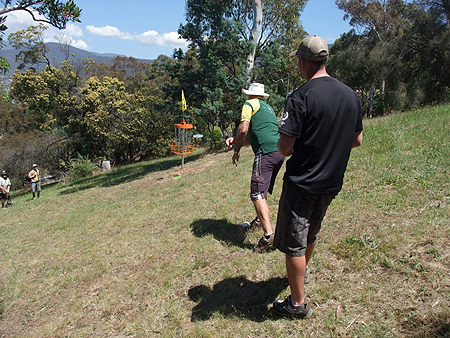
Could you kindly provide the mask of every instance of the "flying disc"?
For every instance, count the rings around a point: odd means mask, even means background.
[[[191,137],[195,138],[201,138],[204,136],[201,134],[196,134]]]
[[[250,223],[248,222],[244,222],[240,225],[243,227],[247,227],[250,226]]]

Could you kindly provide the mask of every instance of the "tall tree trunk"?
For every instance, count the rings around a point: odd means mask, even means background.
[[[247,85],[250,85],[251,81],[251,77],[250,74],[252,69],[254,65],[255,59],[256,49],[258,41],[261,31],[262,15],[262,11],[261,0],[253,0],[254,17],[252,30],[251,30],[249,39],[252,44],[252,49],[251,53],[247,56],[247,65],[246,69],[247,73]]]

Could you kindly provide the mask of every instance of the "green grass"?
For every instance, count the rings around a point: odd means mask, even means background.
[[[276,318],[270,311],[272,300],[289,295],[283,255],[277,251],[257,255],[250,250],[262,234],[260,229],[245,229],[239,225],[254,218],[254,211],[248,195],[253,156],[250,148],[245,148],[237,168],[231,165],[232,151],[207,154],[199,150],[186,158],[185,169],[180,169],[180,156],[122,167],[81,180],[44,186],[40,199],[31,200],[31,193],[14,195],[15,206],[2,211],[0,227],[0,336],[13,337],[317,337],[450,337],[450,207],[450,106],[440,106],[364,121],[364,146],[353,150],[342,191],[329,208],[310,267],[312,283],[306,287],[307,299],[314,309],[314,316],[307,321]],[[281,189],[281,173],[272,196],[268,200],[274,225]]]

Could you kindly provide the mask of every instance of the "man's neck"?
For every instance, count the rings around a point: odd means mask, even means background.
[[[309,77],[308,81],[312,79],[323,77],[330,77],[330,76],[327,72],[325,67],[320,67],[315,73],[311,74],[310,79]]]

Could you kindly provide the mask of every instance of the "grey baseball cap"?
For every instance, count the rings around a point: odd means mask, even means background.
[[[307,60],[314,61],[326,61],[329,54],[328,49],[328,45],[324,39],[315,35],[306,38],[302,41],[297,51],[294,51],[289,55],[293,56],[298,55]]]

